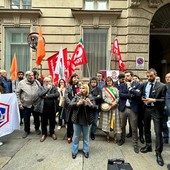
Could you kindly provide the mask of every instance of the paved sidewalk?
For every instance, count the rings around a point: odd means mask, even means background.
[[[42,143],[39,140],[41,135],[37,135],[33,132],[25,139],[22,138],[23,130],[23,125],[20,130],[18,130],[7,136],[2,137],[1,139],[4,143],[4,145],[0,146],[0,169],[5,170],[107,170],[107,163],[108,159],[121,158],[130,163],[134,170],[167,170],[167,164],[170,163],[170,145],[165,145],[162,155],[164,159],[165,165],[161,167],[157,165],[154,151],[153,152],[145,154],[142,153],[136,154],[133,150],[131,139],[126,139],[124,146],[119,146],[111,141],[109,144],[105,140],[105,134],[99,130],[97,132],[96,140],[90,142],[90,154],[88,159],[84,158],[81,149],[79,152],[77,157],[74,161],[71,156],[71,144],[68,144],[66,138],[66,129],[64,128],[56,131],[58,139],[55,141],[49,137]],[[82,140],[80,143],[80,149],[82,148]],[[139,143],[140,147],[144,146],[140,143]],[[153,151],[154,147],[153,145]]]

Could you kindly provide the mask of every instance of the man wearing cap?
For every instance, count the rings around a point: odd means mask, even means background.
[[[37,80],[34,79],[34,75],[32,71],[27,71],[25,74],[25,76],[26,78],[22,80],[18,83],[18,88],[16,89],[16,93],[19,106],[19,108],[23,110],[24,124],[24,129],[25,133],[23,134],[23,138],[25,138],[29,135],[30,131],[30,119],[31,113],[33,114],[35,127],[36,133],[38,135],[40,134],[39,125],[40,127],[39,113],[34,111],[34,107],[37,103],[38,95],[38,90],[41,85],[40,84]]]

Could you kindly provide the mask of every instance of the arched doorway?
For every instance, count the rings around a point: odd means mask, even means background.
[[[154,15],[151,22],[150,29],[150,39],[149,58],[149,68],[155,68],[159,74],[157,75],[161,77],[161,81],[165,82],[164,81],[164,78],[166,73],[170,72],[170,3],[168,4],[167,4],[158,9],[158,10]]]

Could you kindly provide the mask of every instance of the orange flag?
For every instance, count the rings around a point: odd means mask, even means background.
[[[39,65],[40,65],[42,60],[45,56],[45,44],[44,39],[42,35],[42,28],[40,24],[39,34],[38,39],[37,49],[36,58],[36,64]]]
[[[16,55],[14,52],[14,55],[11,66],[10,71],[11,75],[10,79],[11,77],[11,80],[15,80],[19,77],[17,77],[18,68],[17,63]]]

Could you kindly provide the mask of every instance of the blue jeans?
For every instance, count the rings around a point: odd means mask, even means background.
[[[89,131],[90,127],[89,125],[85,125],[73,124],[74,134],[73,132],[72,147],[72,154],[76,155],[78,152],[80,138],[81,130],[83,134],[83,152],[85,153],[89,152]]]
[[[93,114],[93,120],[91,128],[91,134],[95,134],[96,132],[97,127],[98,115],[99,115],[98,111],[95,111]]]

